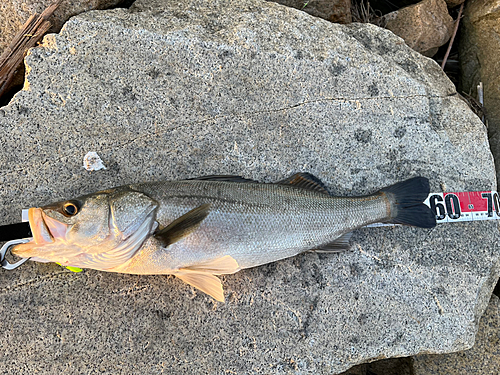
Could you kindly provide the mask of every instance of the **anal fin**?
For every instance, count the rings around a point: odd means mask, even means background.
[[[312,250],[319,253],[333,253],[342,252],[348,250],[350,247],[349,242],[353,234],[353,232],[349,232],[345,234],[344,234],[336,239],[332,242],[318,247],[315,249]]]

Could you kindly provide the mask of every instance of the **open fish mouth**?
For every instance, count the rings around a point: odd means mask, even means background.
[[[16,246],[12,251],[16,255],[22,257],[30,257],[33,249],[56,242],[56,240],[60,239],[64,240],[68,229],[68,225],[51,218],[45,214],[41,208],[29,208],[28,215],[29,223],[33,237],[29,242]]]
[[[54,242],[54,238],[51,233],[44,219],[45,214],[43,212],[41,208],[30,208],[28,212],[29,223],[33,237],[32,242],[36,243],[37,245],[41,245]]]

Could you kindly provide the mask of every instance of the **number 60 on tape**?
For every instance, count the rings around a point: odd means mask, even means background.
[[[449,222],[487,220],[496,220],[500,219],[500,197],[496,191],[480,191],[478,192],[461,192],[439,193],[431,193],[424,202],[435,214],[438,223]]]

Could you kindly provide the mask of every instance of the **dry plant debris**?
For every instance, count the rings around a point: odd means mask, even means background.
[[[10,44],[0,57],[0,98],[6,93],[15,74],[23,60],[25,54],[28,49],[34,47],[41,39],[51,26],[51,24],[48,20],[63,0],[56,0],[40,14],[33,14],[26,22],[21,30],[16,35]]]

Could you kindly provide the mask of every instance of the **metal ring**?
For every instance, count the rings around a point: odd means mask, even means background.
[[[30,241],[30,239],[15,239],[17,240],[12,240],[7,242],[1,247],[0,252],[0,259],[1,267],[7,270],[12,270],[18,267],[31,258],[24,258],[20,260],[15,263],[9,263],[6,259],[6,254],[10,249],[13,246],[19,244],[26,243]]]

